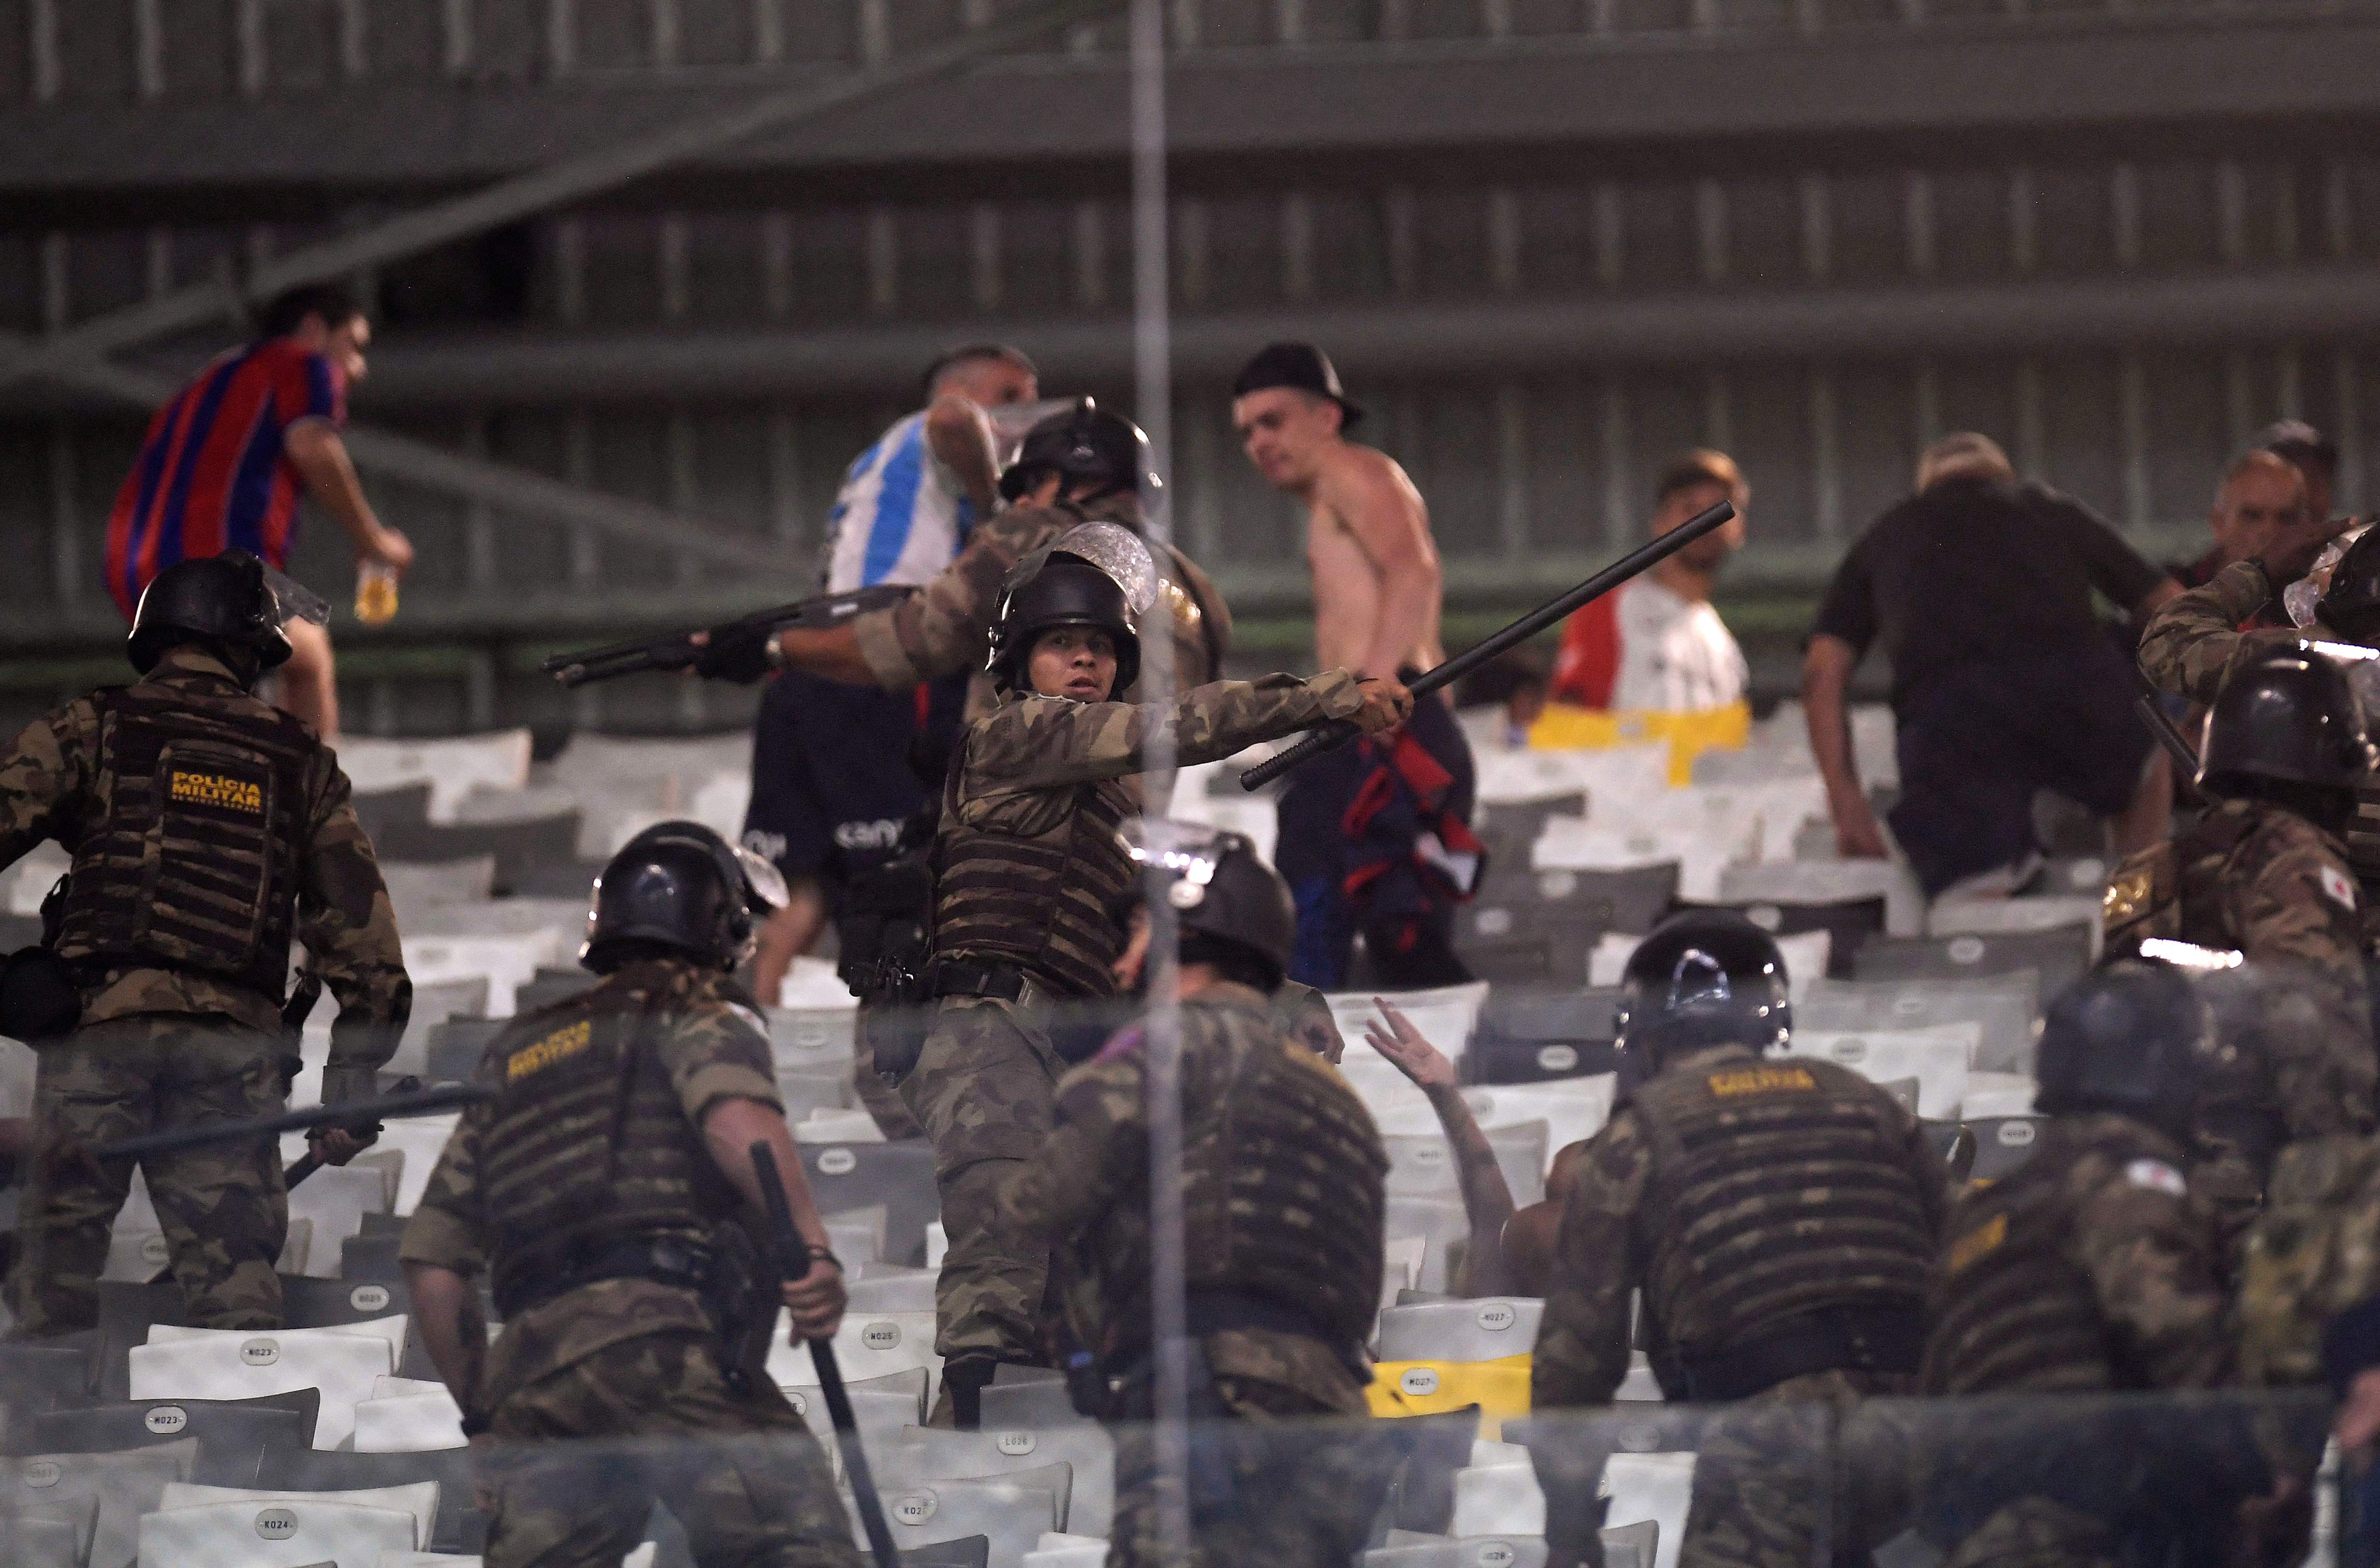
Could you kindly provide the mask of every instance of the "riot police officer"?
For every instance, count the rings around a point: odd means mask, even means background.
[[[2374,1126],[2375,1069],[2361,928],[2362,897],[2337,833],[2355,813],[2355,792],[2376,757],[2346,675],[2329,657],[2294,645],[2262,653],[2232,674],[2206,718],[2197,784],[2215,803],[2193,828],[2122,863],[2104,896],[2107,949],[2119,954],[2161,938],[2244,955],[2245,966],[2211,982],[2219,988],[2226,1059],[2209,1073],[2200,1129],[2192,1141],[2192,1181],[2235,1238],[2253,1213],[2280,1148],[2292,1141],[2368,1132]]]
[[[699,668],[713,677],[749,681],[778,666],[898,690],[971,669],[981,672],[970,690],[966,716],[978,718],[997,701],[999,686],[983,662],[1008,577],[1029,556],[1084,522],[1105,521],[1141,535],[1145,511],[1161,500],[1146,436],[1133,422],[1086,397],[1032,428],[999,481],[1004,508],[977,522],[958,557],[922,590],[894,607],[858,615],[830,628],[797,628],[712,645]],[[1175,685],[1184,689],[1220,678],[1230,631],[1230,616],[1220,593],[1196,564],[1169,545],[1156,588],[1175,637]]]
[[[2233,1361],[2213,1225],[2189,1195],[2183,1152],[2216,1049],[2213,1015],[2178,968],[2118,958],[2074,985],[2050,1007],[2038,1045],[2036,1107],[2053,1119],[2028,1162],[1993,1185],[1967,1194],[1954,1210],[1936,1282],[1922,1383],[1931,1394],[2058,1394],[2212,1388],[2227,1380]],[[2155,1417],[2116,1431],[2109,1412],[2031,1402],[1961,1418],[1924,1511],[1927,1528],[1958,1563],[1995,1562],[2021,1550],[2031,1562],[2112,1561],[2119,1534],[2159,1514],[2177,1522],[2216,1490],[2231,1500],[2262,1485],[2262,1462],[2247,1445],[2246,1477],[2209,1475],[2206,1454],[2176,1451],[2159,1430],[2194,1425]]]
[[[159,573],[140,600],[127,649],[139,683],[98,691],[27,727],[0,761],[0,869],[52,838],[72,857],[68,881],[52,896],[43,953],[18,954],[11,970],[52,977],[55,1016],[0,1022],[0,1030],[39,1040],[36,1120],[46,1141],[89,1144],[196,1122],[266,1114],[280,1109],[296,1060],[284,1020],[293,940],[339,1003],[322,1093],[325,1104],[371,1097],[409,1014],[411,994],[391,906],[336,757],[309,725],[254,696],[256,682],[291,656],[285,621],[325,616],[322,602],[244,552],[181,562]],[[192,1322],[223,1330],[279,1327],[286,1203],[281,1170],[270,1144],[208,1146],[140,1161]],[[24,1332],[49,1335],[92,1326],[111,1224],[129,1191],[132,1162],[39,1161],[23,1210],[10,1295]],[[318,1151],[341,1163],[363,1145],[343,1129],[318,1135]]]
[[[1335,670],[1307,680],[1279,675],[1189,689],[1165,709],[1109,700],[1132,685],[1141,662],[1135,616],[1155,600],[1155,565],[1136,538],[1109,523],[1079,528],[1021,565],[1005,596],[989,662],[1002,701],[964,732],[941,804],[932,942],[922,987],[935,1010],[914,1066],[899,1064],[901,1096],[934,1143],[947,1250],[938,1286],[939,1343],[953,1419],[971,1425],[978,1392],[999,1362],[1038,1362],[1048,1248],[1019,1235],[997,1197],[1009,1173],[1038,1152],[1051,1124],[1053,1087],[1065,1058],[1098,1047],[1099,1030],[1065,1046],[1055,1011],[1111,996],[1125,934],[1116,917],[1134,866],[1117,833],[1135,805],[1123,781],[1146,767],[1145,748],[1161,733],[1183,765],[1221,759],[1257,742],[1345,717],[1370,734],[1394,725],[1411,710],[1404,687]]]
[[[2371,529],[2347,547],[2311,608],[2311,623],[2303,633],[2288,627],[2239,630],[2288,586],[2303,592],[2312,585],[2297,583],[2331,523],[2311,518],[2265,556],[2234,563],[2204,585],[2176,597],[2156,613],[2143,632],[2139,653],[2140,668],[2157,688],[2207,706],[2215,703],[2230,679],[2268,654],[2289,651],[2306,635],[2337,638],[2356,648],[2380,649],[2380,529]],[[2380,820],[2351,814],[2337,825],[2362,887],[2367,923],[2380,905]],[[2362,798],[2380,809],[2380,782],[2365,777],[2354,785]]]
[[[1369,1434],[1281,1429],[1283,1420],[1366,1416],[1364,1345],[1377,1310],[1383,1256],[1386,1154],[1368,1112],[1344,1082],[1283,1027],[1272,1003],[1294,947],[1295,918],[1287,887],[1239,834],[1156,820],[1143,828],[1135,860],[1161,867],[1168,903],[1180,913],[1180,1045],[1191,1436],[1189,1510],[1196,1563],[1340,1568],[1361,1548],[1390,1470]],[[1146,1037],[1135,1026],[1061,1081],[1049,1140],[1009,1183],[1004,1198],[1019,1234],[1060,1252],[1071,1337],[1095,1359],[1087,1399],[1118,1428],[1118,1512],[1109,1561],[1122,1568],[1164,1562],[1159,1530],[1160,1480],[1149,1430],[1152,1386]]]
[[[681,1521],[704,1565],[763,1562],[856,1568],[856,1557],[822,1452],[765,1371],[766,1347],[781,1299],[799,1338],[831,1336],[844,1309],[844,1289],[783,1121],[764,1022],[732,974],[749,952],[756,918],[785,896],[775,869],[697,823],[670,821],[641,832],[611,860],[598,881],[581,963],[604,979],[588,991],[516,1019],[490,1043],[480,1076],[496,1094],[465,1112],[406,1231],[401,1252],[426,1342],[473,1435],[540,1447],[493,1464],[490,1564],[614,1562],[639,1539],[656,1494]],[[756,1141],[771,1145],[808,1255],[808,1272],[780,1285],[765,1257],[765,1202],[749,1152]],[[504,1332],[488,1345],[472,1276],[488,1271]],[[574,1456],[563,1440],[673,1440]]]
[[[1944,1167],[1910,1114],[1885,1090],[1828,1062],[1768,1056],[1790,1039],[1791,1011],[1784,961],[1773,939],[1732,911],[1694,911],[1669,918],[1640,944],[1627,965],[1619,1039],[1627,1088],[1606,1127],[1589,1142],[1561,1218],[1531,1384],[1538,1429],[1530,1442],[1548,1500],[1548,1536],[1555,1563],[1599,1562],[1597,1476],[1609,1446],[1547,1416],[1608,1405],[1629,1368],[1631,1295],[1642,1289],[1645,1348],[1670,1401],[1754,1403],[1705,1434],[1682,1560],[1692,1563],[1807,1562],[1822,1534],[1845,1550],[1889,1534],[1861,1500],[1843,1507],[1828,1532],[1815,1510],[1840,1490],[1812,1474],[1818,1420],[1868,1394],[1904,1392],[1915,1373],[1924,1335],[1923,1297],[1946,1203]]]

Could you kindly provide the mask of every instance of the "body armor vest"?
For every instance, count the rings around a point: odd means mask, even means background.
[[[2380,906],[2380,779],[2369,779],[2357,790],[2354,813],[2340,833],[2350,867],[2362,888],[2363,907],[2367,913]]]
[[[1013,966],[1061,997],[1099,997],[1114,992],[1113,964],[1123,952],[1126,935],[1114,916],[1136,869],[1119,829],[1132,811],[1130,796],[1120,783],[1109,779],[1062,787],[1071,806],[1050,830],[1037,834],[964,825],[958,812],[961,766],[954,764],[945,793],[936,891],[932,956]]]
[[[1885,1092],[1834,1064],[1796,1058],[1763,1060],[1747,1051],[1710,1055],[1694,1067],[1667,1070],[1630,1099],[1655,1157],[1640,1233],[1653,1246],[1644,1299],[1657,1339],[1682,1357],[1713,1355],[1803,1314],[1834,1307],[1919,1308],[1937,1248],[1909,1151],[1905,1116]]]
[[[491,1043],[484,1070],[499,1092],[480,1144],[480,1183],[492,1240],[492,1281],[499,1306],[528,1295],[556,1272],[612,1244],[672,1235],[700,1242],[740,1211],[740,1200],[709,1157],[700,1131],[688,1120],[653,1042],[677,996],[659,965],[634,965],[583,994],[516,1020]]]
[[[307,780],[321,744],[298,720],[259,704],[213,702],[181,692],[137,687],[99,695],[102,732],[99,768],[111,783],[108,810],[74,844],[71,880],[55,945],[60,956],[91,966],[152,967],[206,974],[249,987],[280,1004],[286,986],[299,856],[308,830]]]
[[[2087,1274],[2064,1254],[2077,1221],[2068,1178],[2079,1161],[2095,1151],[2122,1165],[2140,1158],[2177,1163],[2173,1149],[2146,1128],[2111,1119],[2096,1119],[2087,1133],[2069,1124],[2051,1125],[2034,1157],[2015,1172],[1961,1204],[1950,1236],[1922,1381],[1928,1394],[2103,1391],[2145,1386],[2117,1365],[2095,1291]]]
[[[1251,1018],[1229,1009],[1191,1005],[1183,1009],[1184,1072],[1205,1081],[1210,1069],[1222,1087],[1185,1122],[1183,1193],[1187,1286],[1191,1295],[1227,1295],[1288,1308],[1336,1348],[1353,1349],[1369,1340],[1377,1318],[1384,1246],[1387,1156],[1368,1112],[1334,1072],[1281,1035],[1270,1017]],[[1099,1271],[1108,1314],[1107,1339],[1145,1348],[1148,1330],[1148,1222],[1145,1200],[1110,1213],[1100,1240]]]

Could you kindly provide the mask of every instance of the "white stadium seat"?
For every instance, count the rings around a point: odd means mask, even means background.
[[[398,1512],[412,1519],[417,1543],[430,1539],[440,1510],[444,1503],[436,1482],[425,1481],[407,1485],[352,1490],[313,1491],[267,1488],[250,1489],[216,1487],[179,1483],[167,1486],[159,1504],[160,1513],[235,1503],[257,1503],[298,1500],[312,1500]]]
[[[430,817],[435,821],[451,821],[464,796],[475,788],[522,789],[529,783],[533,736],[527,728],[446,738],[392,740],[346,734],[335,746],[340,763],[358,793],[379,793],[419,782],[430,784]]]
[[[1913,1077],[1918,1083],[1917,1114],[1932,1119],[1956,1119],[1966,1092],[1976,1029],[1972,1025],[1912,1031],[1868,1031],[1796,1030],[1790,1048],[1792,1054],[1834,1062],[1878,1084]]]
[[[418,1546],[415,1518],[407,1513],[304,1496],[272,1501],[238,1501],[173,1509],[145,1515],[140,1522],[139,1568],[305,1568],[311,1564],[375,1562],[393,1552],[412,1552]]]
[[[1681,1453],[1615,1453],[1607,1461],[1605,1474],[1610,1503],[1606,1516],[1606,1532],[1649,1520],[1658,1526],[1658,1540],[1652,1568],[1675,1568],[1690,1502],[1695,1454]]]
[[[351,1435],[354,1404],[369,1396],[374,1379],[394,1374],[395,1358],[390,1341],[382,1335],[320,1330],[285,1331],[272,1333],[191,1330],[129,1350],[129,1397],[138,1400],[181,1398],[234,1400],[310,1388],[321,1388],[322,1396],[312,1442],[316,1449],[339,1448]]]
[[[90,1568],[127,1568],[137,1553],[139,1518],[157,1506],[170,1486],[187,1480],[198,1460],[200,1444],[193,1437],[156,1446],[107,1453],[35,1455],[0,1459],[0,1507],[13,1512],[32,1507],[73,1517]]]
[[[929,1545],[979,1536],[990,1540],[990,1568],[1016,1568],[1045,1533],[1057,1530],[1063,1465],[987,1479],[941,1480],[901,1489],[879,1489],[895,1545],[905,1551]]]
[[[1533,1465],[1524,1459],[1486,1467],[1474,1466],[1456,1471],[1453,1479],[1454,1506],[1449,1531],[1455,1536],[1544,1536],[1546,1504]]]
[[[450,1393],[442,1388],[435,1392],[370,1398],[358,1403],[354,1410],[354,1449],[359,1453],[424,1452],[468,1446],[459,1408]]]

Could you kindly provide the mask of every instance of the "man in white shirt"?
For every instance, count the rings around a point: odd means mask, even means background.
[[[1649,534],[1659,538],[1720,501],[1732,502],[1738,516],[1615,591],[1576,611],[1566,624],[1552,678],[1552,699],[1587,709],[1681,713],[1730,708],[1746,699],[1749,671],[1742,651],[1709,601],[1721,564],[1744,544],[1750,491],[1734,461],[1720,451],[1695,449],[1670,462],[1659,480]]]
[[[755,960],[754,990],[769,1004],[795,956],[810,948],[848,878],[895,852],[903,822],[927,802],[929,793],[913,767],[913,748],[946,746],[964,705],[964,681],[899,692],[843,684],[795,671],[768,683],[756,723],[751,799],[743,837],[747,846],[778,865],[795,895],[763,929]],[[1021,351],[1002,345],[976,343],[945,353],[923,377],[924,407],[896,421],[849,467],[831,515],[823,588],[830,594],[887,583],[921,586],[948,566],[976,522],[997,506],[998,451],[994,411],[1038,399],[1037,369]]]

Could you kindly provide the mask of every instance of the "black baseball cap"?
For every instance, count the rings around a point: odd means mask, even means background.
[[[2302,465],[2309,462],[2327,471],[2336,471],[2340,453],[2336,443],[2304,421],[2286,419],[2266,428],[2257,438],[2256,445],[2294,464]]]
[[[1351,429],[1363,418],[1364,408],[1347,396],[1332,362],[1317,346],[1302,342],[1277,342],[1267,346],[1249,360],[1232,385],[1234,399],[1257,391],[1279,387],[1293,387],[1335,401],[1342,412],[1342,430]]]

